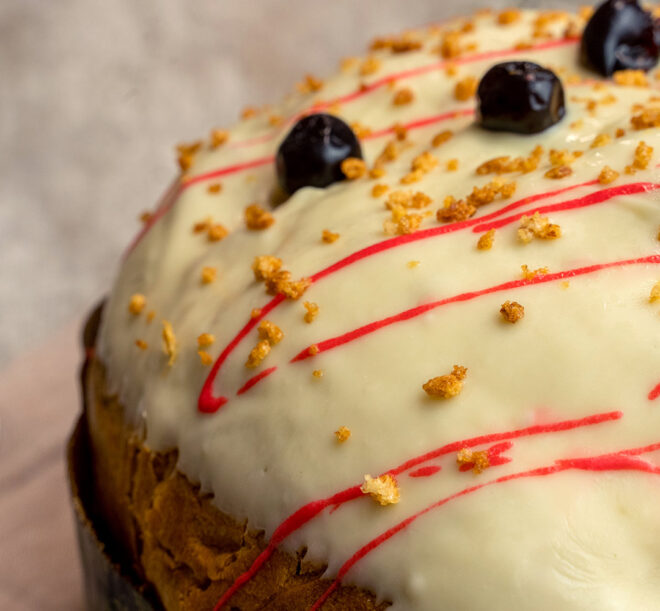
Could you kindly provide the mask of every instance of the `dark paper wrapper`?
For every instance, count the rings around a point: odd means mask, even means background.
[[[128,571],[115,559],[111,558],[111,553],[94,523],[93,517],[90,480],[91,479],[86,417],[82,414],[69,441],[67,453],[68,467],[68,474],[83,573],[86,608],[90,611],[161,611],[162,607],[156,603],[151,602],[143,595]]]

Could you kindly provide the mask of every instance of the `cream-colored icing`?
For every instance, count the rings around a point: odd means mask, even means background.
[[[221,177],[222,194],[208,194],[208,181],[189,186],[125,259],[104,314],[99,353],[135,424],[146,427],[148,444],[155,449],[179,448],[179,469],[215,495],[216,506],[270,533],[285,517],[309,501],[329,495],[451,441],[615,410],[625,415],[619,420],[567,432],[520,439],[504,454],[513,460],[477,475],[457,470],[454,452],[435,462],[443,469],[431,478],[398,477],[401,503],[383,508],[367,497],[321,514],[283,543],[291,551],[306,544],[310,557],[328,562],[329,578],[362,544],[431,503],[468,487],[571,457],[590,456],[660,442],[660,404],[646,397],[660,379],[660,305],[648,303],[650,290],[660,278],[660,265],[645,264],[606,270],[560,282],[518,288],[443,307],[302,362],[288,362],[305,347],[417,305],[520,278],[520,265],[557,271],[660,253],[660,191],[615,198],[600,205],[548,215],[563,228],[561,239],[521,244],[516,237],[517,222],[498,230],[492,251],[476,250],[478,235],[469,229],[404,245],[361,261],[313,285],[299,301],[285,302],[268,316],[286,335],[256,372],[243,364],[258,335],[253,330],[224,364],[213,390],[230,398],[216,414],[199,414],[196,401],[209,369],[199,362],[196,337],[211,332],[217,340],[208,350],[215,358],[245,324],[251,311],[271,300],[250,270],[255,255],[278,255],[295,277],[311,275],[351,253],[384,239],[385,199],[370,196],[374,183],[424,191],[434,199],[433,212],[448,194],[461,197],[493,178],[474,174],[479,163],[500,155],[526,155],[539,143],[547,152],[538,171],[510,177],[518,183],[513,199],[484,206],[477,215],[487,214],[523,197],[595,179],[606,164],[622,173],[609,188],[630,182],[660,183],[660,129],[632,131],[629,124],[632,103],[648,101],[652,89],[565,83],[568,114],[561,124],[536,137],[484,132],[467,115],[409,132],[412,146],[390,165],[384,178],[339,183],[323,190],[303,189],[273,211],[276,223],[266,231],[248,231],[243,224],[244,207],[256,200],[266,206],[276,181],[272,164]],[[356,565],[345,578],[392,601],[395,609],[660,609],[660,479],[649,473],[570,471],[487,487],[428,513]],[[455,78],[438,69],[396,83],[414,89],[415,102],[402,108],[391,105],[393,89],[385,86],[340,107],[337,114],[375,130],[474,105],[453,99],[455,81],[469,75],[480,77],[499,58],[462,63]],[[320,100],[332,100],[389,74],[437,62],[438,32],[421,33],[424,49],[398,55],[378,51],[383,66],[376,74],[362,79],[354,68],[326,81],[320,93],[292,95],[276,112],[291,117]],[[239,123],[225,146],[197,154],[190,176],[272,155],[289,128],[281,127],[274,138],[242,147],[238,142],[272,133],[265,116]],[[520,22],[503,28],[490,16],[479,17],[464,42],[478,42],[476,53],[506,49],[530,36],[534,12],[526,12]],[[595,78],[578,64],[576,43],[514,54],[555,68],[562,74]],[[415,156],[427,149],[434,133],[451,128],[455,138],[433,151],[441,165],[409,188],[397,184]],[[469,368],[462,394],[446,402],[429,399],[420,387],[429,378],[450,372],[455,363]],[[550,148],[585,151],[566,180],[544,179]],[[210,216],[232,231],[225,240],[213,244],[191,230],[195,222]],[[650,169],[624,174],[640,139],[656,148]],[[172,368],[161,348],[161,319],[172,322],[180,350]],[[501,321],[498,309],[506,299],[524,304],[526,317],[514,326]],[[133,293],[143,293],[157,316],[152,323],[127,311]],[[276,365],[279,370],[239,397],[235,393],[254,373]],[[588,148],[595,135],[622,127],[627,135],[599,148]],[[591,113],[575,97],[599,99],[612,92],[618,100]],[[363,142],[364,159],[373,163],[389,136]],[[597,184],[547,199],[538,205],[553,204],[603,188]],[[303,299],[318,303],[321,312],[312,324],[304,323]],[[202,286],[200,269],[208,265],[218,268],[217,282]],[[351,439],[338,445],[332,432],[342,425],[351,428]],[[320,241],[324,228],[341,234],[332,245]],[[460,169],[447,173],[444,162],[456,157]],[[551,29],[558,36],[567,24],[560,20]],[[134,346],[139,337],[150,345],[144,352]],[[433,216],[421,228],[438,226]],[[642,457],[658,464],[659,454]]]

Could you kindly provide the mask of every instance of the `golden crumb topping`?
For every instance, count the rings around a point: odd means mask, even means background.
[[[222,188],[222,184],[220,183],[211,183],[207,188],[207,192],[210,194],[218,194],[221,192]]]
[[[656,127],[660,127],[660,108],[647,108],[639,112],[631,117],[631,124],[635,130],[642,130]]]
[[[423,44],[418,40],[414,38],[412,32],[405,32],[400,36],[377,37],[370,45],[370,50],[389,50],[393,53],[403,53],[421,49]]]
[[[454,97],[460,101],[466,101],[473,97],[476,93],[479,82],[474,76],[467,76],[456,83],[454,91]]]
[[[271,226],[276,221],[273,215],[264,209],[259,204],[255,203],[246,207],[244,215],[245,215],[245,219],[246,227],[250,230],[263,230]]]
[[[447,171],[448,171],[452,172],[457,170],[459,166],[459,160],[454,158],[447,161],[446,166]]]
[[[518,9],[510,8],[506,9],[498,14],[497,19],[498,24],[503,25],[508,25],[516,22],[520,20],[521,16],[521,11]]]
[[[660,300],[660,282],[659,280],[652,288],[650,293],[649,300],[650,303],[654,303]]]
[[[304,321],[307,323],[311,323],[315,320],[318,315],[319,311],[319,307],[316,303],[312,302],[304,301],[303,305],[306,311],[304,315]]]
[[[495,234],[495,229],[490,229],[480,237],[477,243],[477,250],[490,250],[493,246]]]
[[[213,129],[210,134],[211,148],[215,149],[227,142],[229,138],[229,131],[222,129]]]
[[[502,305],[500,311],[501,316],[502,315],[503,319],[510,323],[514,324],[524,317],[525,311],[523,306],[517,302],[506,300]]]
[[[432,146],[436,148],[440,146],[451,139],[454,133],[450,130],[445,130],[440,132],[434,136],[431,142]]]
[[[522,275],[523,279],[528,280],[532,280],[540,276],[548,274],[549,272],[548,268],[544,267],[538,268],[534,270],[530,270],[526,263],[521,266]]]
[[[400,499],[400,493],[396,479],[392,475],[388,474],[382,475],[376,478],[372,478],[368,473],[364,477],[365,480],[360,489],[365,495],[368,494],[378,503],[383,506],[399,503]]]
[[[374,57],[367,57],[360,66],[359,71],[360,76],[366,76],[371,75],[375,73],[380,69],[381,65],[381,61]]]
[[[258,318],[261,316],[262,312],[263,311],[259,308],[254,308],[251,310],[250,317],[253,319]]]
[[[469,448],[462,448],[457,454],[456,462],[459,468],[468,465],[472,465],[472,470],[476,475],[481,473],[490,466],[488,455],[486,451],[474,451]]]
[[[267,340],[260,340],[257,344],[251,351],[245,364],[245,368],[257,368],[270,352],[271,348],[271,343]]]
[[[177,341],[171,323],[164,319],[162,322],[163,327],[162,331],[163,349],[168,358],[168,366],[172,366],[176,359],[177,355]]]
[[[602,133],[597,135],[590,145],[590,148],[595,148],[607,145],[611,142],[611,138],[607,133]]]
[[[263,255],[255,257],[252,267],[256,281],[265,281],[272,277],[275,273],[279,271],[282,265],[282,260],[276,257],[269,255]]]
[[[322,242],[329,244],[333,243],[340,238],[340,234],[331,231],[325,228],[322,232]]]
[[[629,70],[622,70],[614,72],[613,77],[613,81],[618,85],[640,87],[650,87],[646,73],[642,70],[627,69]]]
[[[619,173],[608,166],[605,166],[601,171],[598,178],[598,182],[603,185],[610,184],[616,180],[619,176]]]
[[[146,298],[143,294],[135,293],[131,298],[129,302],[128,309],[130,313],[137,316],[141,313],[146,305]]]
[[[210,242],[215,242],[223,240],[230,232],[220,223],[212,224],[208,229],[207,235]]]
[[[281,341],[284,335],[280,328],[269,320],[262,320],[258,328],[258,333],[261,340],[266,339],[271,345],[275,345]]]
[[[151,323],[155,317],[156,316],[156,312],[153,310],[152,310],[148,312],[146,317],[147,323]]]
[[[241,115],[241,119],[246,120],[254,117],[258,115],[259,113],[259,109],[255,107],[251,106],[246,106],[241,112],[240,117]]]
[[[547,217],[541,217],[537,210],[531,217],[523,215],[520,220],[520,227],[517,233],[519,240],[524,243],[529,243],[535,238],[550,240],[561,237],[561,229],[559,225],[550,223]]]
[[[562,179],[567,177],[571,175],[573,171],[571,167],[567,165],[559,165],[561,166],[556,166],[547,171],[544,176],[550,179]]]
[[[644,141],[640,141],[635,150],[633,164],[626,167],[626,173],[632,174],[639,170],[647,169],[652,157],[654,151],[653,147],[647,145]]]
[[[215,335],[208,333],[203,333],[198,336],[197,341],[199,347],[202,348],[207,347],[211,345],[215,342]]]
[[[312,356],[313,356],[317,355],[320,351],[317,345],[316,344],[312,344],[314,345],[309,346],[308,350],[308,354]]]
[[[345,426],[340,426],[334,433],[335,436],[338,443],[342,443],[346,441],[351,435],[350,429]]]
[[[457,222],[463,221],[473,216],[476,212],[476,207],[463,200],[456,200],[453,196],[448,196],[444,201],[443,206],[436,213],[437,220],[442,223]]]
[[[206,266],[202,268],[201,275],[201,280],[202,284],[209,284],[213,283],[216,279],[217,275],[217,269],[214,267]]]
[[[318,370],[314,370],[312,373],[313,377],[318,378],[316,379],[323,377],[324,373],[322,369],[321,371],[320,369]]]
[[[422,388],[430,397],[446,399],[456,396],[461,392],[463,385],[463,381],[467,373],[467,368],[458,365],[454,365],[452,372],[449,374],[432,378],[425,383]]]
[[[377,184],[372,187],[372,191],[371,192],[372,196],[376,198],[380,197],[389,191],[389,186],[384,184]]]
[[[515,172],[528,173],[536,170],[542,158],[544,151],[543,147],[539,145],[535,147],[528,157],[520,157],[512,158],[509,156],[502,156],[494,158],[483,163],[475,170],[478,175],[511,173]]]
[[[148,349],[148,345],[147,342],[141,339],[136,339],[135,344],[139,349],[144,351]]]
[[[310,278],[302,278],[295,281],[291,279],[291,272],[284,270],[276,272],[271,276],[265,280],[266,289],[269,294],[274,295],[282,295],[288,299],[296,300],[300,298],[311,284]]]
[[[202,141],[197,141],[190,143],[184,143],[177,145],[176,149],[178,154],[178,163],[182,172],[186,172],[193,165],[195,157],[202,145]]]
[[[203,366],[209,366],[213,364],[213,357],[207,352],[203,350],[199,350],[198,353],[201,362]]]
[[[583,153],[580,151],[575,151],[571,152],[566,150],[560,150],[552,149],[549,153],[549,159],[552,166],[556,166],[569,165],[574,162],[577,158],[581,157]]]
[[[302,81],[296,85],[296,89],[303,94],[320,91],[323,87],[323,81],[317,78],[310,74],[307,74]]]
[[[393,97],[392,102],[396,106],[400,106],[410,104],[414,99],[414,94],[411,89],[406,87],[398,90]]]
[[[341,170],[348,180],[354,180],[365,176],[367,172],[367,168],[366,164],[361,158],[349,157],[342,161],[341,166]]]

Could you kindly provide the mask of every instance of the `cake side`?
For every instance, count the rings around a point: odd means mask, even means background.
[[[652,509],[660,499],[657,481],[660,364],[654,334],[658,320],[660,98],[655,73],[621,72],[606,80],[579,61],[579,36],[585,18],[556,12],[514,11],[484,14],[377,41],[367,57],[344,62],[340,75],[323,81],[309,77],[282,106],[247,116],[236,128],[180,149],[182,173],[128,252],[105,313],[99,354],[108,372],[108,384],[125,408],[125,426],[144,432],[146,447],[155,452],[177,451],[176,465],[219,511],[264,532],[267,555],[302,550],[335,581],[314,604],[331,604],[342,583],[355,584],[402,608],[518,608],[522,609],[651,608],[659,598],[660,547],[646,536],[660,525]],[[525,135],[484,130],[475,118],[474,91],[493,63],[525,59],[552,69],[562,80],[566,115],[544,132]],[[322,110],[344,119],[359,137],[362,155],[345,166],[349,179],[321,189],[305,187],[285,199],[276,182],[275,154],[289,130],[304,114]],[[268,567],[254,560],[245,585],[221,600],[229,605]]]

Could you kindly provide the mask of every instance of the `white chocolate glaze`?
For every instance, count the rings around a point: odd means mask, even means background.
[[[554,68],[565,81],[567,116],[559,125],[535,137],[484,132],[467,112],[408,131],[409,147],[387,167],[385,177],[342,182],[325,189],[304,188],[274,210],[275,224],[263,231],[248,231],[243,222],[244,207],[256,201],[267,207],[276,181],[272,162],[194,183],[174,192],[175,199],[124,260],[105,311],[99,352],[135,426],[145,427],[149,447],[158,450],[179,448],[179,468],[213,495],[219,508],[272,535],[278,524],[303,505],[361,483],[365,474],[378,475],[412,458],[455,441],[610,412],[618,416],[600,424],[515,439],[502,455],[512,460],[477,474],[458,470],[455,451],[427,463],[443,467],[431,477],[397,476],[402,501],[384,508],[365,496],[319,515],[282,542],[285,549],[308,548],[309,557],[328,563],[330,578],[359,548],[392,526],[441,499],[507,476],[556,465],[559,460],[599,456],[660,442],[660,401],[648,397],[660,379],[660,304],[648,302],[651,289],[660,279],[659,262],[636,263],[504,290],[440,306],[303,361],[289,362],[306,347],[427,303],[521,279],[521,265],[557,272],[659,255],[660,191],[649,190],[660,181],[660,129],[631,130],[631,105],[648,103],[658,89],[626,87],[574,81],[598,77],[579,66],[577,42],[559,41],[568,18],[551,23],[551,41],[531,38],[536,12],[525,12],[519,22],[503,27],[490,14],[474,18],[475,29],[461,39],[479,45],[456,60],[457,76],[439,68],[404,77],[331,109],[344,119],[377,130],[474,107],[474,101],[457,102],[453,94],[456,81],[471,75],[479,78],[492,64],[507,58],[528,59]],[[509,610],[660,609],[660,450],[639,455],[645,470],[576,468],[484,486],[428,512],[350,568],[343,581],[368,588],[400,610]],[[370,195],[374,184],[422,191],[434,199],[433,213],[449,194],[460,198],[494,178],[474,173],[482,162],[501,155],[527,155],[540,143],[546,151],[537,171],[503,176],[518,183],[514,197],[479,208],[476,219],[526,197],[577,185],[574,189],[518,208],[526,213],[622,185],[647,183],[650,189],[616,196],[591,206],[543,213],[562,227],[561,239],[523,244],[516,238],[517,220],[497,230],[492,250],[478,251],[473,227],[403,244],[361,260],[314,283],[300,300],[283,302],[266,316],[285,333],[257,371],[243,365],[258,336],[253,329],[228,357],[212,387],[230,400],[214,414],[198,413],[197,400],[210,368],[199,363],[197,335],[211,332],[217,340],[207,349],[215,359],[258,309],[272,300],[250,270],[255,255],[279,256],[295,278],[312,275],[359,250],[384,240],[385,198]],[[415,34],[424,48],[401,54],[377,51],[382,66],[375,74],[360,78],[357,65],[326,81],[320,92],[294,95],[272,112],[291,118],[318,102],[338,99],[387,76],[439,63],[436,47],[444,31],[462,26],[461,20]],[[185,179],[272,156],[292,123],[273,129],[265,113],[236,125],[224,146],[199,152]],[[414,157],[428,149],[433,135],[449,128],[454,138],[432,151],[441,163],[420,181],[408,186],[398,184]],[[455,363],[469,368],[462,392],[451,400],[431,400],[421,388],[429,378],[449,373]],[[549,149],[583,150],[569,177],[559,180],[545,178]],[[231,231],[224,240],[212,243],[191,228],[208,215]],[[169,368],[160,340],[162,319],[171,321],[178,343],[177,361]],[[624,173],[641,139],[656,149],[650,166],[631,175]],[[525,318],[514,325],[503,322],[498,311],[507,299],[524,305]],[[362,150],[370,167],[391,135],[365,139]],[[606,165],[622,173],[611,185],[590,184]],[[240,396],[235,394],[254,374],[273,366],[278,369]],[[147,296],[145,314],[130,315],[127,305],[135,292]],[[395,89],[411,87],[415,101],[405,106],[391,105]],[[202,286],[199,275],[203,266],[217,267],[217,282]],[[304,323],[304,299],[320,305],[315,322]],[[612,93],[617,100],[588,111],[585,99],[602,99]],[[332,433],[342,425],[351,429],[351,439],[339,445]],[[609,145],[591,149],[589,144],[601,132],[613,136]],[[320,241],[324,228],[341,234],[332,245]],[[208,194],[207,186],[218,180],[224,185],[221,194]],[[423,221],[420,231],[440,226],[433,215]],[[511,50],[521,40],[543,48]],[[445,162],[456,158],[460,168],[449,173]],[[135,347],[136,338],[148,342],[146,351]]]

